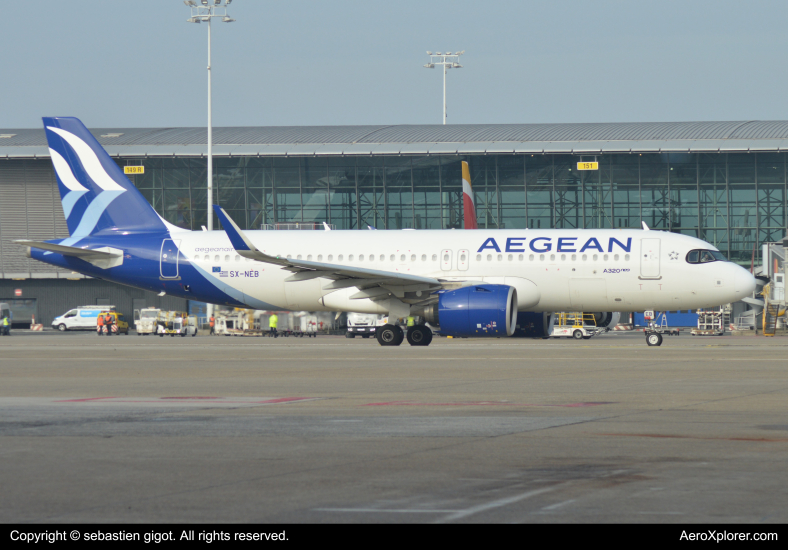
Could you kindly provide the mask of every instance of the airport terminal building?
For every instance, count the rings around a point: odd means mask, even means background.
[[[787,199],[788,121],[738,121],[734,122],[356,126],[317,127],[243,127],[214,129],[214,198],[242,228],[257,229],[288,223],[328,222],[337,229],[446,229],[463,227],[461,160],[469,161],[479,228],[638,228],[644,220],[651,228],[694,235],[715,245],[731,260],[749,266],[763,242],[781,241],[786,234]],[[127,312],[142,305],[186,309],[184,301],[85,278],[27,258],[13,240],[65,238],[68,234],[43,129],[0,129],[0,302],[17,300],[17,307],[35,312],[42,323],[76,305],[113,303]],[[198,230],[206,223],[206,128],[109,128],[91,130],[119,165],[139,167],[130,179],[163,217],[177,226]],[[578,170],[580,162],[598,162],[594,170]]]

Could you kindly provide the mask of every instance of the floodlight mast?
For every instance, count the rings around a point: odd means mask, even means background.
[[[465,53],[465,50],[453,54],[450,52],[443,53],[439,52],[434,53],[428,50],[427,53],[430,57],[430,62],[424,65],[425,68],[432,69],[436,66],[443,66],[443,117],[442,121],[445,126],[447,117],[446,96],[446,76],[448,68],[463,68],[459,63],[459,57]]]
[[[229,23],[236,21],[227,14],[227,6],[233,0],[226,0],[223,7],[220,0],[213,0],[211,5],[208,0],[201,0],[201,6],[193,0],[184,0],[184,4],[191,9],[191,17],[186,21],[192,23],[200,23],[204,21],[208,23],[208,109],[207,132],[207,228],[210,232],[213,228],[213,183],[212,148],[212,93],[211,70],[211,22],[213,18],[221,17],[223,22]],[[209,319],[213,313],[213,304],[207,304],[206,313]]]

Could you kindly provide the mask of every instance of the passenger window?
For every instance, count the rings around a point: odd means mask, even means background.
[[[482,257],[480,254],[477,254],[476,259],[476,261],[481,261]]]
[[[576,254],[572,254],[571,259],[572,261],[576,261],[577,257],[577,255]]]
[[[556,255],[552,254],[550,256],[550,261],[555,261],[555,256]]]
[[[605,254],[603,257],[604,262],[605,261],[608,261],[608,254]]]
[[[385,261],[385,255],[383,254],[381,254],[379,259],[381,262]]]
[[[318,261],[322,261],[323,260],[323,256],[322,255],[318,255],[317,258]]]
[[[626,254],[624,258],[626,262],[630,260],[630,255],[628,254]]]
[[[406,256],[405,254],[401,254],[400,259],[401,262],[405,262],[406,260]]]
[[[534,261],[535,257],[533,254],[530,254],[529,257],[529,261]]]
[[[342,261],[343,259],[343,255],[340,254],[338,257],[338,261]]]
[[[421,258],[421,262],[422,260],[423,262],[427,260],[427,258],[426,254],[423,254]]]
[[[214,260],[215,262],[219,262],[220,261],[220,257],[219,255],[215,255]]]
[[[565,261],[566,260],[566,256],[567,255],[563,254],[561,256],[561,261]]]
[[[587,256],[588,255],[584,254],[582,256],[582,261],[587,261]]]
[[[328,262],[333,261],[333,255],[328,255],[327,260]]]
[[[354,258],[355,257],[351,254],[350,256],[349,254],[348,261],[352,262]]]
[[[437,254],[433,254],[432,257],[432,261],[437,261]]]
[[[225,259],[224,257],[225,262],[229,262],[230,261],[230,257],[229,255],[225,255]]]
[[[396,257],[393,253],[390,257],[390,261],[395,263]]]
[[[540,261],[544,261],[545,260],[545,256],[544,254],[540,254],[540,258],[539,256]]]
[[[620,255],[616,254],[614,256],[614,261],[619,261],[619,256]]]
[[[307,261],[311,261],[312,259],[312,255],[310,254],[311,255],[307,255]]]
[[[487,261],[491,261],[492,260],[492,256],[493,255],[489,254],[487,256]]]
[[[204,257],[204,261],[210,261],[210,257],[209,255],[205,255]]]
[[[525,255],[521,254],[518,257],[519,262],[524,260],[524,256]]]
[[[238,262],[240,262],[240,256],[236,255],[235,257],[235,261]]]
[[[297,259],[300,260],[302,259],[302,255],[298,254],[300,255],[297,255]]]
[[[508,255],[508,261],[513,261],[513,255],[509,254],[511,255]]]

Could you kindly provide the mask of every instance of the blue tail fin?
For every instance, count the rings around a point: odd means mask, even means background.
[[[72,239],[77,239],[105,232],[136,232],[166,231],[165,223],[83,124],[80,120],[70,117],[45,117],[43,120],[52,161],[56,174],[64,212]]]

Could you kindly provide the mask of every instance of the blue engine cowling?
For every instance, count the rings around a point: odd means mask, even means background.
[[[515,330],[517,318],[517,292],[512,286],[490,284],[469,286],[440,294],[437,310],[437,318],[441,334],[449,336],[468,337],[490,337],[511,336]]]

